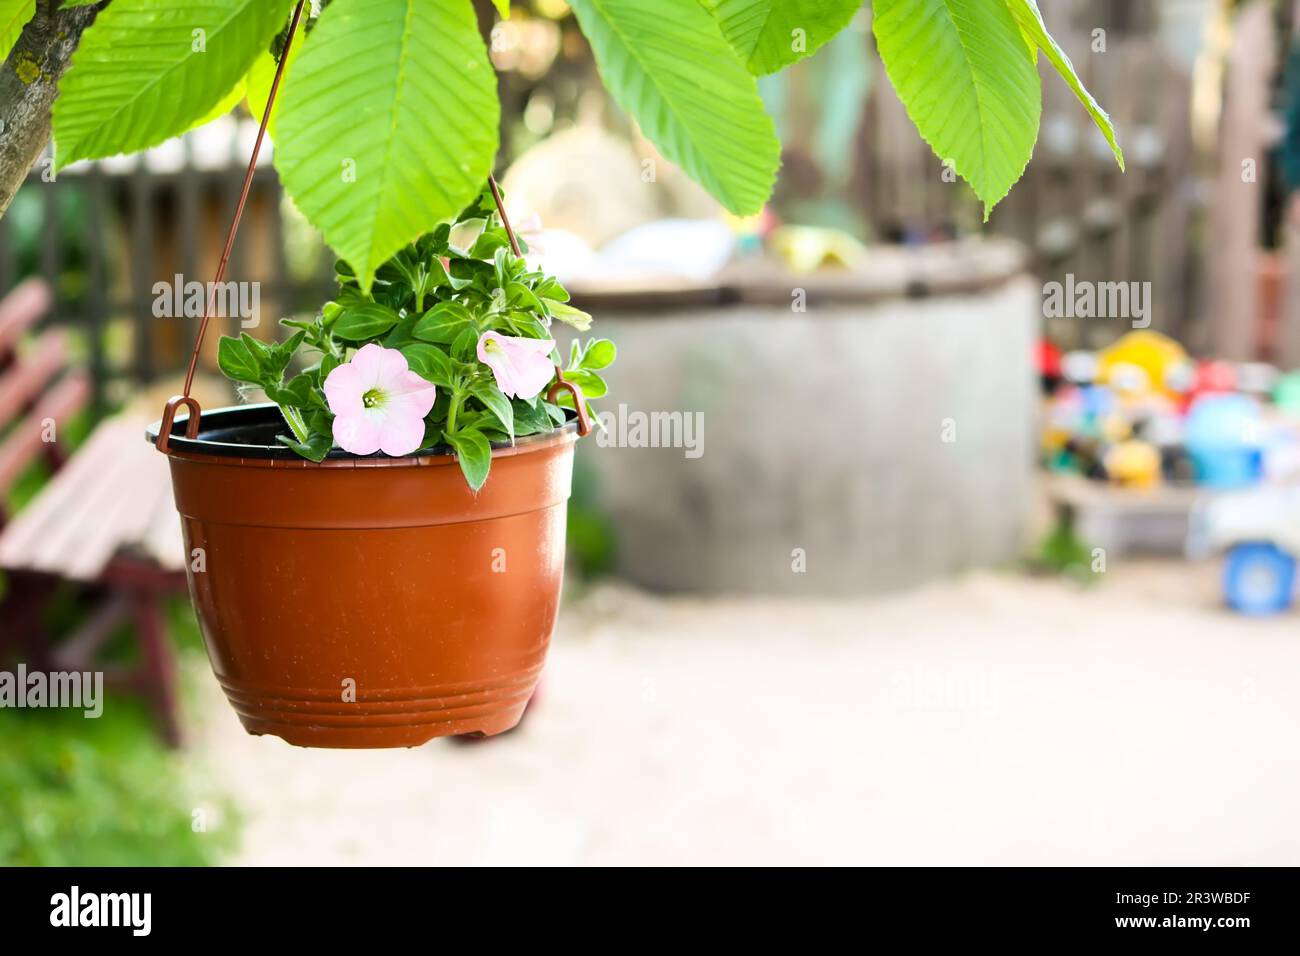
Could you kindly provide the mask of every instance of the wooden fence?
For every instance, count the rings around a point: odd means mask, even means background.
[[[102,407],[118,383],[146,383],[183,366],[200,319],[191,313],[155,317],[156,284],[212,280],[225,232],[237,201],[245,167],[246,140],[256,127],[230,117],[227,125],[199,135],[219,136],[231,152],[228,159],[205,152],[200,160],[193,132],[170,145],[176,149],[105,162],[81,164],[50,179],[48,160],[39,161],[0,224],[0,291],[28,275],[42,275],[56,292],[50,319],[81,331],[94,380],[96,404]],[[259,333],[271,336],[280,316],[314,308],[333,291],[332,257],[314,241],[312,262],[291,266],[285,235],[287,224],[278,177],[268,164],[258,164],[242,229],[227,272],[230,280],[258,283]],[[239,316],[224,318],[230,332],[240,328]]]

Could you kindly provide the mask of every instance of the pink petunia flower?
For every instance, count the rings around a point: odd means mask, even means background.
[[[554,374],[554,367],[548,356],[555,344],[554,340],[507,336],[488,330],[478,340],[477,353],[480,360],[492,369],[498,386],[505,395],[512,398],[531,399],[540,393],[550,382]]]
[[[334,413],[333,436],[340,447],[353,454],[366,455],[379,451],[394,457],[410,454],[422,446],[425,429],[424,419],[433,406],[436,396],[435,386],[411,370],[401,352],[371,343],[361,348],[348,363],[335,368],[322,384],[330,409]]]

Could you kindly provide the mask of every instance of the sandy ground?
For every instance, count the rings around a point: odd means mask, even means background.
[[[245,811],[244,845],[233,862],[248,864],[675,864],[714,863],[1016,864],[1300,864],[1300,616],[1251,621],[1217,608],[1214,569],[1157,563],[1112,570],[1102,585],[1086,590],[1062,582],[986,572],[898,596],[857,602],[663,599],[616,587],[601,588],[564,608],[540,702],[519,732],[476,745],[439,741],[410,751],[311,751],[245,735],[211,679],[202,675],[194,749]]]

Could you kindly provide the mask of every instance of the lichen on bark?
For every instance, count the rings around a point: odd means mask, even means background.
[[[32,57],[24,55],[19,57],[14,66],[14,70],[20,82],[28,86],[40,78],[41,72],[39,64]]]

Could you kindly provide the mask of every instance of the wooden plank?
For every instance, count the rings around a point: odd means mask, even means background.
[[[126,552],[156,562],[164,571],[184,571],[184,559],[179,520],[174,508],[166,459],[140,438],[141,426],[134,416],[124,415],[104,422],[0,537],[0,566],[42,572],[73,580],[97,581],[115,557]]]
[[[108,493],[99,495],[97,503],[82,526],[93,526],[93,532],[77,534],[68,539],[62,550],[53,552],[47,558],[47,567],[57,566],[65,576],[83,580],[94,580],[118,552],[137,547],[147,534],[153,513],[160,501],[171,507],[169,474],[166,459],[139,437],[139,431],[121,421],[109,447],[115,462],[122,462],[111,488],[103,482]]]
[[[68,355],[67,338],[62,332],[54,331],[42,336],[32,353],[17,361],[7,372],[0,376],[0,430],[5,427],[34,402],[51,380],[55,378],[66,363]]]
[[[35,569],[39,564],[40,553],[48,539],[59,534],[59,530],[68,520],[76,505],[94,494],[97,488],[112,483],[112,464],[104,469],[93,450],[103,426],[100,426],[83,445],[0,534],[0,567]]]
[[[49,285],[42,280],[34,278],[23,281],[0,301],[0,359],[13,352],[22,335],[37,322],[52,304],[52,295]]]
[[[74,373],[64,379],[44,397],[34,410],[0,446],[0,494],[6,494],[23,471],[44,450],[43,434],[47,418],[60,425],[88,403],[91,393],[89,378],[80,373]]]
[[[125,437],[118,422],[111,421],[100,426],[0,539],[0,564],[48,573],[68,578],[94,578],[96,568],[84,574],[79,570],[91,562],[79,557],[87,552],[102,553],[104,538],[119,539],[112,515],[122,500],[133,501],[136,466],[123,443]]]

